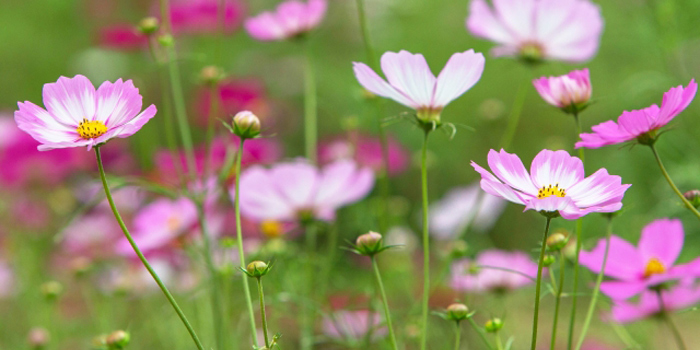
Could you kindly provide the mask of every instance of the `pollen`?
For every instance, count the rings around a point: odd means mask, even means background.
[[[551,185],[540,188],[538,192],[537,198],[540,199],[546,198],[552,196],[565,197],[566,195],[566,190],[562,188],[559,187],[558,183],[553,186]]]
[[[283,232],[282,226],[279,222],[272,220],[263,221],[260,225],[260,230],[266,237],[271,238],[275,238],[280,236]]]
[[[653,275],[665,273],[666,269],[661,261],[655,258],[651,258],[648,262],[645,269],[644,275],[645,279]]]
[[[81,138],[86,139],[91,139],[99,137],[107,132],[107,128],[105,124],[101,121],[97,120],[89,121],[84,117],[77,128],[77,131]]]

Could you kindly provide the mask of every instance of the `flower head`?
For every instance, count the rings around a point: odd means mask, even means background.
[[[677,219],[658,219],[644,227],[637,248],[618,236],[611,237],[607,263],[604,274],[615,279],[611,281],[604,281],[601,285],[601,291],[613,299],[626,299],[638,294],[650,288],[658,286],[668,281],[694,276],[700,276],[700,258],[686,264],[674,265],[679,256],[683,246],[684,234],[682,223]],[[597,274],[600,270],[605,250],[605,240],[600,240],[595,248],[591,252],[581,251],[579,263]]]
[[[378,138],[367,135],[359,134],[349,139],[339,138],[328,142],[324,142],[319,145],[319,161],[323,164],[342,159],[353,159],[360,165],[369,167],[376,171],[380,170],[384,164],[383,160],[381,143]],[[387,172],[389,176],[395,176],[406,170],[409,164],[409,153],[407,149],[395,139],[387,136],[388,164]]]
[[[266,41],[284,40],[299,36],[312,30],[320,24],[326,12],[327,6],[326,0],[310,0],[306,3],[295,0],[288,0],[278,5],[275,12],[264,12],[254,17],[247,19],[244,24],[245,28],[250,35],[257,40]]]
[[[692,280],[685,280],[670,289],[662,290],[660,299],[656,291],[652,291],[648,290],[642,293],[638,301],[634,302],[618,300],[614,302],[611,312],[612,319],[621,323],[627,323],[643,319],[660,313],[687,308],[700,302],[700,285],[695,284]]]
[[[381,326],[383,322],[382,317],[377,313],[365,310],[349,311],[335,311],[332,316],[324,318],[322,328],[325,335],[330,338],[337,340],[342,340],[352,342],[357,342],[365,339],[368,333],[372,331],[372,340],[377,340],[387,335],[387,329]]]
[[[156,114],[156,107],[151,105],[141,112],[142,98],[130,79],[124,82],[120,79],[113,83],[106,80],[96,91],[92,84],[85,76],[77,75],[72,78],[60,77],[56,83],[45,84],[43,90],[44,109],[28,101],[18,103],[19,110],[15,112],[15,120],[18,127],[40,142],[38,150],[87,146],[88,150],[104,143],[115,137],[124,138],[132,135]]]
[[[173,32],[177,34],[198,34],[217,33],[220,29],[219,19],[221,8],[220,3],[224,4],[223,11],[224,29],[226,33],[231,33],[239,27],[243,18],[245,10],[245,6],[243,2],[238,0],[224,0],[223,2],[219,0],[175,0],[171,2],[170,11]]]
[[[568,113],[577,113],[585,109],[591,97],[592,91],[588,69],[573,71],[565,75],[556,77],[542,77],[533,81],[534,86],[542,98],[548,103],[563,110]]]
[[[481,188],[489,194],[501,197],[515,203],[525,205],[525,210],[535,210],[549,216],[559,215],[568,220],[576,219],[592,212],[613,212],[622,208],[621,201],[627,188],[632,185],[623,185],[619,176],[609,175],[605,167],[585,178],[583,164],[579,158],[570,156],[566,151],[542,150],[533,160],[529,174],[518,156],[504,151],[490,150],[488,157],[488,162],[493,174],[472,161],[472,166],[482,175]]]
[[[551,59],[573,62],[581,62],[592,58],[598,49],[603,27],[603,21],[598,6],[587,0],[493,0],[493,7],[485,0],[472,0],[466,24],[467,28],[473,35],[493,41],[499,45],[491,51],[494,56],[517,56],[527,61],[536,61]]]
[[[652,144],[656,139],[657,130],[669,123],[672,119],[682,112],[693,100],[697,91],[697,84],[693,78],[686,87],[680,86],[672,88],[664,94],[660,109],[656,104],[640,110],[624,111],[616,122],[610,120],[592,127],[593,133],[580,133],[581,141],[576,143],[576,148],[598,148],[609,145],[635,140],[642,144]]]
[[[441,201],[431,204],[429,222],[431,227],[430,234],[439,239],[456,239],[468,226],[479,232],[488,231],[495,223],[505,207],[506,202],[502,198],[478,191],[480,186],[476,183],[465,187],[459,187],[451,189]]]
[[[423,55],[410,53],[404,50],[398,53],[390,52],[384,53],[381,58],[381,68],[387,79],[383,79],[364,63],[353,62],[355,75],[359,82],[364,88],[377,95],[388,98],[416,110],[418,119],[424,122],[439,122],[440,114],[445,106],[471,88],[481,77],[484,67],[485,59],[481,53],[476,53],[472,50],[453,54],[437,78],[432,73]]]
[[[516,289],[533,283],[538,268],[536,263],[532,261],[528,255],[522,252],[511,252],[494,249],[482,251],[474,261],[467,259],[463,259],[454,263],[451,268],[451,285],[453,289],[460,291],[490,292]]]

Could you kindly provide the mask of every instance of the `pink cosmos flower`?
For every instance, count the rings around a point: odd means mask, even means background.
[[[353,62],[355,76],[363,87],[374,94],[391,99],[416,110],[419,119],[428,122],[439,122],[440,113],[445,106],[471,88],[481,77],[484,67],[485,59],[481,53],[476,53],[472,50],[453,54],[437,78],[432,73],[423,55],[410,53],[404,50],[398,53],[390,52],[384,53],[381,58],[381,68],[387,79],[383,79],[364,63]]]
[[[585,178],[583,164],[579,158],[570,156],[566,151],[553,151],[544,149],[533,160],[529,175],[518,155],[506,153],[503,149],[499,153],[492,149],[488,155],[488,163],[495,176],[472,161],[472,166],[482,175],[481,186],[485,192],[525,206],[525,210],[535,210],[547,215],[559,215],[568,220],[576,219],[592,212],[613,212],[622,208],[621,201],[625,192],[631,185],[623,185],[619,176],[609,175],[605,167]]]
[[[372,168],[375,172],[380,170],[383,165],[383,159],[380,139],[367,135],[354,135],[353,139],[338,138],[329,142],[322,142],[319,146],[319,161],[324,164],[341,159],[353,159],[360,165]],[[388,155],[388,175],[395,176],[406,170],[409,164],[409,151],[395,139],[391,137],[387,137]]]
[[[635,140],[643,144],[654,143],[657,130],[669,123],[672,119],[682,112],[694,99],[698,86],[693,78],[686,87],[680,86],[672,88],[664,94],[660,109],[656,104],[640,110],[624,111],[616,122],[610,120],[592,127],[593,133],[580,133],[581,141],[577,142],[575,147],[596,148],[628,141]]]
[[[296,160],[276,164],[268,169],[258,166],[253,166],[243,171],[240,177],[240,207],[243,215],[256,221],[274,220],[279,221],[303,221],[313,219],[332,221],[335,217],[335,210],[364,198],[374,186],[374,174],[370,168],[361,168],[351,160],[341,160],[327,165],[320,169],[301,159]],[[230,195],[235,194],[233,187]]]
[[[542,77],[533,81],[533,84],[540,95],[547,103],[556,107],[564,109],[570,108],[573,112],[577,112],[583,109],[591,98],[592,90],[588,68],[581,70],[575,70],[565,75],[556,77]]]
[[[173,32],[176,34],[203,34],[216,33],[220,31],[220,0],[173,0],[170,6],[170,13]],[[225,33],[233,33],[240,25],[243,19],[245,12],[245,6],[243,2],[238,0],[224,0],[225,7],[223,9]]]
[[[434,237],[445,240],[455,239],[469,226],[475,230],[480,232],[484,232],[490,229],[494,224],[504,209],[507,202],[500,197],[495,196],[485,193],[479,191],[479,184],[476,183],[465,187],[459,187],[451,189],[441,201],[431,204],[430,213],[430,234]]]
[[[69,254],[73,256],[96,257],[103,257],[111,255],[114,249],[114,245],[121,239],[123,239],[123,235],[111,211],[106,210],[88,214],[79,218],[70,224],[61,234],[63,238],[62,244],[63,249]]]
[[[328,337],[337,340],[355,342],[366,339],[368,333],[372,330],[372,339],[377,340],[386,336],[388,333],[387,327],[379,327],[383,322],[382,316],[378,313],[365,310],[349,311],[344,310],[333,312],[331,316],[324,317],[322,325],[323,333]]]
[[[134,26],[133,24],[118,24],[104,27],[99,30],[99,44],[107,48],[111,49],[127,51],[147,49],[148,43],[148,37],[139,32]]]
[[[700,286],[690,280],[686,280],[669,289],[661,291],[661,298],[663,305],[660,304],[657,292],[648,290],[642,293],[638,301],[634,302],[618,300],[614,302],[611,312],[612,319],[621,323],[627,323],[643,319],[657,314],[663,312],[678,310],[692,306],[700,302]]]
[[[537,275],[538,265],[524,252],[512,252],[495,249],[491,249],[480,252],[475,261],[468,259],[457,260],[451,267],[451,286],[454,290],[461,291],[485,292],[506,291],[513,290],[533,283]],[[502,269],[513,270],[508,271]]]
[[[471,0],[470,12],[466,22],[467,29],[475,36],[487,39],[500,45],[492,50],[493,56],[519,56],[529,60],[538,61],[542,59],[552,59],[573,62],[581,62],[591,59],[598,50],[603,23],[599,7],[587,0],[493,0],[493,8],[484,0]]]
[[[298,36],[308,32],[318,26],[324,17],[327,8],[327,4],[326,0],[310,0],[306,3],[294,0],[288,0],[278,5],[275,12],[264,12],[255,17],[249,18],[245,21],[244,26],[250,36],[258,40],[267,41],[283,40]]]
[[[243,110],[248,110],[252,112],[260,118],[262,122],[268,129],[275,119],[267,117],[270,113],[264,86],[261,81],[254,79],[228,79],[222,81],[217,84],[219,99],[219,108],[220,114],[214,117],[221,118],[231,116]],[[209,123],[211,103],[211,94],[212,88],[208,86],[203,86],[199,92],[196,103],[197,109],[196,115],[201,116],[197,120],[201,125],[205,126]]]
[[[684,240],[684,233],[681,221],[677,219],[658,219],[644,227],[637,248],[618,236],[611,236],[607,265],[604,274],[616,280],[601,283],[601,291],[613,299],[626,299],[638,294],[649,288],[656,286],[668,281],[693,276],[700,276],[700,258],[686,264],[674,265],[681,252]],[[606,244],[603,238],[591,252],[581,251],[579,263],[595,273],[599,273],[602,263]]]
[[[62,148],[87,146],[89,150],[116,137],[122,138],[131,136],[156,114],[156,107],[152,104],[141,113],[142,97],[129,79],[125,83],[120,79],[113,83],[106,81],[96,91],[92,84],[85,76],[77,75],[72,78],[60,77],[57,82],[44,84],[43,97],[46,110],[28,101],[18,103],[19,110],[15,112],[15,120],[19,128],[26,132],[41,143],[38,147],[40,151]]]

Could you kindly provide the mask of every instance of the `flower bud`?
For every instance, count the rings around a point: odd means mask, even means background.
[[[266,263],[262,261],[254,261],[247,265],[246,270],[248,275],[252,277],[258,278],[263,276],[268,273],[270,268],[267,263]]]
[[[36,327],[31,329],[27,337],[27,341],[29,344],[30,348],[38,350],[46,348],[50,341],[50,336],[47,330],[40,327]]]
[[[547,250],[550,251],[558,251],[562,249],[567,244],[568,240],[568,236],[562,232],[555,232],[547,238],[546,242]]]
[[[691,190],[684,193],[684,197],[696,208],[700,207],[700,190],[694,189],[696,190]]]
[[[142,33],[146,35],[149,35],[154,33],[158,31],[159,27],[159,20],[155,17],[145,17],[139,22],[138,26],[138,30]]]
[[[485,331],[490,333],[494,333],[499,331],[499,330],[503,328],[503,321],[499,318],[492,318],[485,323]]]
[[[244,139],[255,138],[260,134],[261,126],[259,118],[256,115],[249,111],[241,111],[234,116],[232,124],[234,134]]]
[[[369,231],[369,232],[359,236],[356,240],[356,248],[358,252],[362,255],[372,256],[376,254],[382,250],[383,246],[382,235],[378,233],[373,231]]]
[[[469,251],[469,247],[467,243],[463,240],[456,240],[456,241],[450,243],[450,257],[453,259],[457,259],[465,257],[468,253]]]
[[[581,70],[576,70],[562,76],[552,77],[543,77],[535,80],[533,83],[540,96],[548,103],[563,110],[564,112],[576,115],[587,107],[592,94],[592,88],[588,68]]]
[[[106,344],[110,350],[116,350],[123,349],[129,344],[130,338],[130,334],[127,332],[122,330],[118,330],[113,332],[106,337]]]
[[[221,68],[211,65],[213,66],[207,66],[202,68],[200,72],[200,78],[203,83],[210,86],[214,86],[225,77],[225,74]]]
[[[172,47],[174,44],[174,40],[173,36],[168,34],[164,34],[164,35],[159,36],[157,40],[158,40],[159,44],[164,47]]]
[[[556,260],[554,255],[552,255],[548,254],[544,256],[543,261],[543,266],[547,267],[553,264]]]
[[[463,304],[459,303],[455,303],[447,306],[447,316],[449,320],[457,321],[458,322],[463,320],[467,318],[469,314],[469,310],[467,306]]]
[[[41,291],[45,298],[50,301],[55,301],[63,292],[63,286],[60,282],[54,281],[49,281],[41,285]]]

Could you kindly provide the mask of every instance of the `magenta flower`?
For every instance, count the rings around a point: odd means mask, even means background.
[[[492,7],[484,0],[471,0],[470,12],[466,22],[467,29],[475,36],[490,40],[500,45],[491,50],[494,56],[518,56],[529,61],[538,61],[544,59],[552,59],[573,62],[581,62],[591,59],[598,50],[603,23],[599,7],[587,0],[495,0]]]
[[[61,234],[63,238],[62,247],[66,252],[72,256],[95,257],[104,257],[112,255],[114,250],[114,246],[123,236],[118,225],[115,221],[112,213],[108,211],[99,211],[82,216],[70,224]]]
[[[492,149],[488,155],[488,163],[495,176],[472,161],[472,166],[482,175],[481,186],[485,192],[525,206],[525,210],[534,210],[550,216],[558,214],[568,220],[576,219],[592,212],[613,212],[622,208],[621,201],[627,188],[632,185],[623,185],[619,176],[609,175],[605,168],[600,169],[589,177],[585,177],[583,164],[579,158],[570,156],[566,151],[553,151],[544,149],[533,160],[529,175],[518,155],[506,153],[503,149],[499,153]]]
[[[377,95],[391,99],[408,107],[415,109],[420,120],[426,122],[439,122],[440,114],[446,105],[466,92],[480,79],[484,68],[485,59],[481,53],[476,53],[472,50],[453,54],[436,79],[422,54],[414,54],[403,50],[398,53],[388,52],[384,53],[381,58],[381,68],[387,79],[383,79],[364,63],[353,62],[354,72],[357,79],[364,88]]]
[[[104,27],[99,30],[99,44],[104,47],[111,49],[124,51],[141,50],[148,47],[148,37],[139,32],[132,24],[126,23],[128,24],[118,24]]]
[[[698,285],[691,280],[684,280],[679,284],[669,289],[661,290],[661,298],[663,305],[659,302],[659,297],[657,292],[648,290],[643,292],[637,302],[633,302],[618,300],[614,302],[611,312],[612,319],[621,323],[627,323],[643,319],[660,313],[683,309],[694,305],[700,302],[700,285]]]
[[[322,322],[322,329],[324,334],[328,337],[336,340],[353,342],[363,341],[371,330],[373,340],[381,339],[387,335],[387,327],[381,327],[383,320],[382,316],[378,313],[365,310],[349,311],[335,311],[332,315],[325,317]]]
[[[220,31],[219,14],[221,10],[220,6],[221,0],[175,0],[171,2],[170,11],[173,32],[177,34],[205,34],[216,33]],[[224,29],[226,33],[231,33],[237,29],[241,23],[245,12],[245,7],[243,2],[236,0],[225,0],[223,9],[224,25]]]
[[[352,161],[346,160],[337,161],[319,169],[302,159],[293,161],[279,163],[268,169],[258,166],[253,166],[243,171],[240,177],[240,207],[243,215],[256,221],[274,220],[279,221],[304,221],[314,219],[330,221],[335,218],[335,210],[364,198],[374,186],[374,175],[371,169],[360,167]],[[235,195],[232,187],[231,196]]]
[[[274,12],[264,12],[245,21],[244,26],[250,36],[258,40],[267,41],[284,40],[302,35],[312,30],[320,24],[326,12],[327,6],[326,0],[310,0],[306,3],[294,0],[290,0],[280,3]]]
[[[495,249],[481,251],[474,261],[467,259],[458,260],[451,266],[451,280],[450,284],[453,289],[459,291],[487,292],[510,291],[533,283],[537,275],[538,265],[524,252],[512,252]]]
[[[618,119],[617,123],[611,120],[602,123],[592,127],[593,133],[580,133],[581,140],[574,147],[598,148],[609,145],[635,140],[642,144],[651,144],[656,140],[657,130],[669,123],[675,117],[683,111],[693,100],[697,91],[697,84],[693,78],[686,87],[680,86],[672,88],[664,94],[661,109],[655,104],[642,110],[624,111]]]
[[[494,224],[504,209],[507,202],[500,197],[495,196],[482,192],[480,193],[478,184],[474,184],[464,187],[459,187],[451,189],[441,201],[431,204],[430,211],[430,234],[434,237],[445,240],[450,239],[456,239],[468,227],[472,227],[475,231],[484,232],[490,229]]]
[[[592,92],[592,88],[589,75],[589,71],[587,68],[582,70],[575,70],[565,75],[556,77],[542,77],[533,81],[533,84],[542,98],[549,104],[562,109],[570,113],[577,113],[583,110],[586,106],[591,97]]]
[[[700,258],[686,264],[674,265],[681,252],[684,240],[684,233],[681,221],[677,219],[658,219],[644,227],[637,248],[618,236],[611,236],[607,265],[604,274],[616,280],[602,282],[600,291],[614,299],[627,299],[648,289],[670,281],[692,276],[700,276]],[[579,263],[595,273],[599,273],[606,245],[605,240],[601,239],[591,252],[581,251]]]
[[[353,134],[350,139],[338,138],[329,142],[324,142],[319,145],[319,161],[322,163],[328,163],[342,159],[354,159],[359,165],[372,168],[375,172],[380,170],[383,164],[381,144],[378,138],[367,135],[357,135]],[[410,155],[407,149],[395,139],[391,137],[387,137],[388,157],[388,175],[395,176],[406,170],[409,164]]]
[[[255,79],[237,79],[235,80],[225,80],[218,83],[216,87],[218,91],[219,115],[213,117],[218,118],[222,118],[225,116],[232,116],[241,111],[248,110],[261,118],[261,122],[268,128],[276,121],[268,116],[270,107],[268,102],[263,83]],[[199,90],[196,103],[197,109],[196,115],[200,117],[196,121],[201,125],[206,127],[209,123],[211,103],[211,96],[212,88],[209,86],[204,86]]]
[[[60,77],[57,82],[44,84],[43,97],[46,110],[28,101],[18,103],[19,110],[15,112],[15,120],[19,128],[26,132],[41,144],[37,147],[40,151],[62,148],[87,146],[89,150],[106,142],[115,137],[124,138],[132,135],[156,114],[156,107],[152,104],[141,113],[142,97],[129,79],[125,83],[120,79],[113,83],[106,81],[96,90],[92,84],[85,76],[77,75],[72,78]]]

